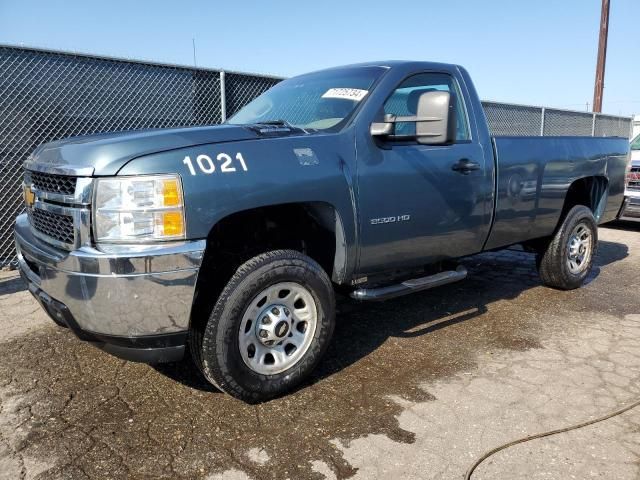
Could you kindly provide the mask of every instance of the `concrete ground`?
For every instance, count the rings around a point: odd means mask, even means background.
[[[310,382],[292,395],[257,406],[245,405],[210,388],[188,363],[153,367],[121,361],[81,342],[48,320],[13,272],[0,276],[0,479],[168,478],[175,479],[352,478],[461,479],[469,465],[486,450],[523,436],[587,420],[640,398],[640,224],[600,229],[601,244],[595,268],[586,287],[568,293],[540,287],[532,255],[511,251],[481,255],[465,261],[471,276],[464,282],[376,305],[342,304],[332,348]],[[634,479],[640,477],[640,408],[590,427],[514,446],[490,458],[477,469],[474,479],[556,479],[585,478]]]

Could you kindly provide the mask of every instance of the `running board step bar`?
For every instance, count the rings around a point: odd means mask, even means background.
[[[357,289],[350,294],[353,299],[365,301],[380,301],[405,295],[412,293],[429,289],[451,283],[465,279],[467,275],[467,269],[463,266],[459,266],[454,270],[441,272],[433,275],[407,280],[399,284],[376,288],[371,288]]]

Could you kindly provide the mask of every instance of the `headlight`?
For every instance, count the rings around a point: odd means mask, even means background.
[[[185,237],[185,228],[182,187],[180,177],[176,175],[100,178],[96,180],[94,211],[94,232],[96,241],[137,241],[181,239]]]

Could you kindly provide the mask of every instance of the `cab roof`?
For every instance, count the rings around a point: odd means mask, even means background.
[[[414,69],[418,70],[439,69],[448,70],[460,68],[458,65],[445,63],[424,61],[400,60],[385,60],[383,61],[373,61],[337,66],[319,70],[309,73],[313,73],[321,71],[344,70],[355,68],[380,67],[389,69],[393,68]]]

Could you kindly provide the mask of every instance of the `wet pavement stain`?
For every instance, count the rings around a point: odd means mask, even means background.
[[[222,394],[209,386],[189,362],[154,367],[121,361],[77,340],[70,332],[53,326],[0,344],[0,389],[4,422],[0,425],[4,438],[11,431],[10,449],[24,458],[46,459],[53,465],[38,478],[205,478],[212,473],[235,468],[255,478],[324,478],[312,469],[311,459],[327,463],[338,478],[350,478],[356,471],[343,457],[333,439],[345,442],[371,434],[382,434],[397,442],[413,443],[415,434],[401,428],[396,420],[403,408],[393,397],[419,402],[435,399],[420,384],[474,369],[476,356],[499,350],[526,350],[540,347],[540,335],[562,326],[539,323],[536,311],[548,310],[560,315],[564,309],[603,308],[601,294],[585,289],[571,294],[540,288],[533,256],[516,250],[482,255],[464,260],[471,277],[464,282],[380,304],[341,303],[335,336],[324,360],[308,383],[290,395],[259,405],[247,405]],[[625,257],[624,245],[603,242],[592,282],[607,265]],[[608,291],[617,314],[631,313],[636,306]],[[264,452],[267,461],[256,462],[246,453],[253,448]]]

